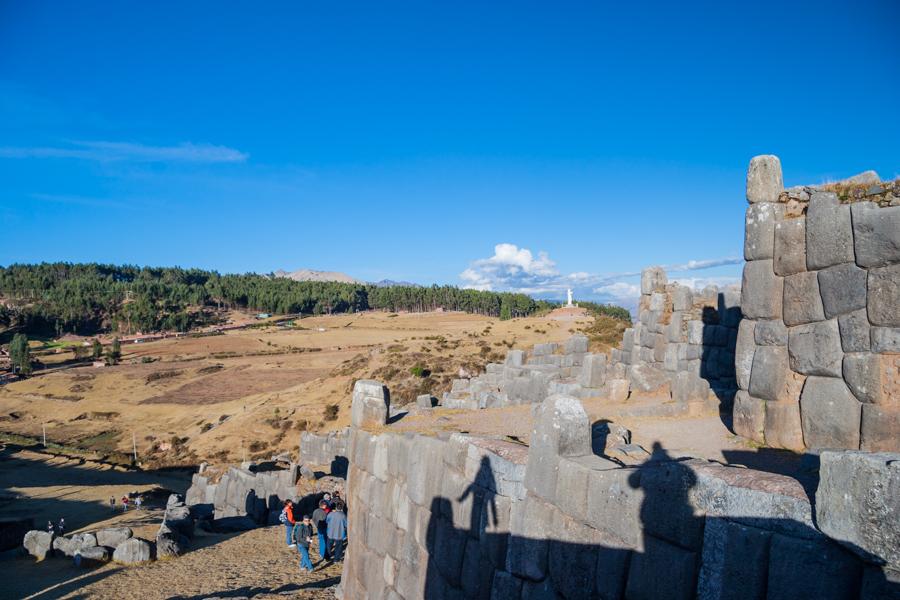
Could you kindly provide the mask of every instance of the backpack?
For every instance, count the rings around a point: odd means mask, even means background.
[[[286,508],[283,508],[279,516],[279,522],[282,524],[286,524],[288,521],[287,517]]]

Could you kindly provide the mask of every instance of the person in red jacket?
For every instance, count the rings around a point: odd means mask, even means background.
[[[286,540],[288,547],[292,548],[296,546],[293,539],[293,533],[296,522],[293,513],[293,502],[289,499],[284,501],[284,507],[280,515],[279,520],[285,525],[286,533]]]

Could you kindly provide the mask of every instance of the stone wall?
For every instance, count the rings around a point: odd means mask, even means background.
[[[309,432],[302,432],[300,438],[300,459],[306,464],[332,467],[332,472],[338,463],[346,462],[347,448],[347,440],[349,432],[349,427],[339,431],[317,434]]]
[[[338,596],[345,599],[382,598],[393,600],[475,598],[497,600],[555,598],[900,598],[900,561],[895,553],[900,534],[900,494],[885,493],[871,510],[860,513],[868,484],[895,491],[900,485],[900,455],[866,455],[822,454],[823,485],[816,497],[817,521],[829,535],[817,528],[807,495],[795,479],[701,460],[673,458],[657,447],[647,463],[626,467],[591,453],[590,424],[579,400],[555,394],[537,408],[531,447],[456,433],[442,439],[418,434],[371,433],[357,427],[350,430],[349,547]],[[866,481],[856,486],[844,485],[860,468],[865,463]]]
[[[669,395],[677,402],[712,402],[716,407],[720,403],[729,407],[736,391],[734,356],[738,326],[741,320],[740,291],[734,287],[721,290],[711,285],[699,292],[677,283],[668,283],[665,271],[659,266],[642,270],[638,323],[625,331],[620,348],[612,351],[611,366],[623,364],[632,393]]]
[[[836,448],[900,451],[900,182],[877,183],[877,175],[866,185],[861,181],[829,186],[783,188],[780,160],[774,156],[757,156],[751,161],[748,175],[742,305],[744,316],[737,340],[736,357],[737,393],[733,414],[736,433],[769,446],[800,450],[807,448]]]
[[[297,464],[291,464],[288,468],[267,470],[254,465],[248,465],[240,467],[229,467],[216,483],[203,474],[193,474],[191,487],[186,491],[185,502],[197,513],[207,512],[216,519],[236,517],[248,517],[257,524],[276,522],[284,500],[297,498],[296,487],[299,468]]]

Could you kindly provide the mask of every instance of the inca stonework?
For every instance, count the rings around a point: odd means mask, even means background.
[[[783,188],[780,160],[774,156],[757,156],[751,161],[747,179],[747,200],[742,298],[743,317],[737,338],[735,364],[738,388],[733,411],[735,433],[769,446],[793,449],[837,448],[900,451],[900,182],[880,182],[874,173],[832,186]]]

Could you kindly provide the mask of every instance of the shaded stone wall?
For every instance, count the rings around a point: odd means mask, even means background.
[[[259,524],[276,522],[284,500],[296,498],[296,485],[298,478],[298,465],[292,464],[287,469],[267,470],[258,472],[247,468],[229,467],[216,483],[201,474],[193,474],[192,483],[185,495],[185,503],[196,511],[203,509],[217,519],[246,516]]]
[[[735,433],[770,446],[799,450],[806,448],[837,448],[900,451],[900,186],[897,182],[841,184],[831,186],[783,188],[780,160],[774,156],[757,156],[751,161],[747,181],[747,200],[742,297],[743,320],[737,340],[736,355],[737,394],[733,414]]]
[[[301,433],[300,440],[300,458],[303,463],[322,466],[329,466],[338,461],[346,460],[347,448],[347,440],[349,433],[349,427],[339,431],[320,434],[305,432]]]
[[[817,497],[817,518],[841,544],[817,529],[808,497],[795,479],[696,459],[675,459],[657,447],[647,463],[626,467],[591,453],[589,421],[578,399],[555,394],[537,408],[531,447],[456,433],[440,438],[416,434],[371,433],[356,427],[350,432],[349,548],[337,597],[399,600],[461,598],[505,599],[578,598],[896,598],[900,592],[900,565],[894,548],[900,532],[900,496],[886,494],[880,505],[851,519],[844,518],[846,505],[864,501],[863,484],[847,491],[841,483],[858,471],[858,459],[868,464],[868,481],[892,490],[900,486],[899,455],[869,455],[845,460],[841,453],[823,455],[823,477],[831,482]]]
[[[714,285],[699,291],[674,283],[668,283],[665,271],[660,266],[642,270],[638,323],[625,331],[621,346],[610,354],[612,366],[624,365],[628,385],[633,393],[670,395],[677,402],[709,402],[716,407],[721,403],[729,407],[737,388],[735,377],[734,356],[738,326],[741,320],[740,293],[738,289],[728,288],[721,291]]]

